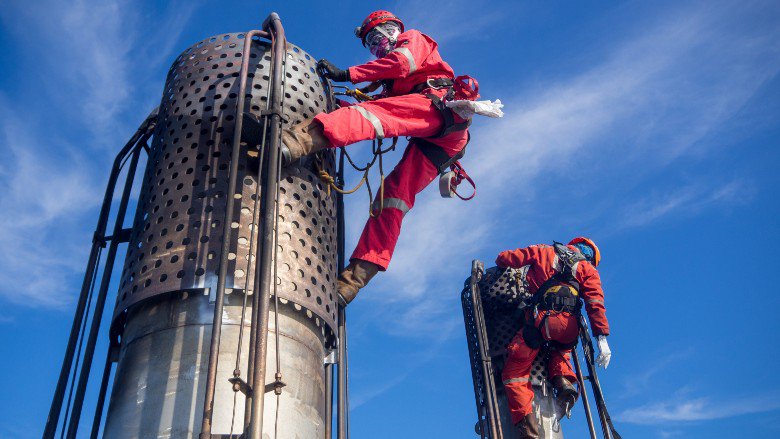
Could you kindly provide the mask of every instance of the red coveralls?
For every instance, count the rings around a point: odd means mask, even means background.
[[[521,328],[507,347],[507,357],[502,373],[502,378],[506,392],[513,425],[532,412],[533,389],[529,380],[531,367],[539,350],[530,348],[524,341]],[[519,268],[531,264],[527,276],[531,293],[535,293],[543,283],[556,273],[557,257],[554,247],[547,245],[535,245],[529,247],[500,253],[496,260],[496,264],[501,267]],[[579,295],[585,302],[585,307],[595,336],[609,334],[609,328],[605,313],[604,298],[598,271],[587,260],[577,263],[575,279],[580,284]],[[545,340],[553,340],[564,344],[572,342],[577,338],[579,329],[577,317],[565,312],[550,311],[543,327],[539,327],[546,311],[540,311],[534,322]],[[563,376],[573,383],[577,381],[576,377],[569,362],[570,350],[563,351],[553,350],[550,354],[548,369],[549,378]],[[574,246],[568,247],[576,251]]]
[[[330,113],[321,113],[314,118],[323,125],[325,134],[334,148],[365,140],[406,136],[423,138],[442,147],[451,158],[464,148],[468,140],[467,130],[455,131],[442,138],[428,138],[442,131],[444,121],[438,110],[424,94],[429,93],[441,97],[448,91],[428,88],[412,93],[412,89],[432,78],[454,78],[454,73],[450,66],[442,60],[434,40],[416,30],[409,30],[399,35],[395,49],[383,58],[349,68],[351,83],[383,81],[392,81],[391,87],[384,87],[388,97],[341,108]],[[399,236],[403,217],[414,206],[415,196],[437,177],[438,172],[433,164],[414,143],[410,142],[398,164],[385,180],[384,207],[379,216],[369,218],[351,258],[364,260],[378,265],[382,271],[386,270]],[[455,123],[464,121],[455,115]],[[378,201],[374,201],[374,209],[378,209]]]

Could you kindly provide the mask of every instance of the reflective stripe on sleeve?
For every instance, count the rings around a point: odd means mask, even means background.
[[[410,209],[408,205],[404,200],[397,198],[384,198],[382,204],[384,209],[389,208],[394,208],[400,210],[404,216]],[[373,210],[379,210],[379,204],[376,199],[372,206]]]
[[[587,305],[588,304],[595,303],[599,303],[603,305],[604,303],[604,301],[599,299],[588,299],[590,300],[586,300]]]
[[[393,50],[395,52],[399,52],[405,56],[409,64],[409,74],[414,73],[417,69],[416,63],[413,56],[411,52],[408,48],[404,47],[400,47]]]
[[[382,126],[381,122],[378,117],[364,108],[358,105],[355,105],[348,107],[354,109],[360,113],[374,128],[376,133],[377,139],[381,140],[384,139],[384,130]]]

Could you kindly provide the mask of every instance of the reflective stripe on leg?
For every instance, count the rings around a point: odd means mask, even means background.
[[[382,126],[381,122],[378,117],[369,111],[362,107],[358,105],[347,107],[348,108],[354,109],[360,113],[368,122],[372,124],[376,133],[377,139],[381,140],[384,139],[384,130]]]
[[[522,377],[518,378],[512,378],[504,380],[501,382],[505,385],[513,383],[525,383],[529,382],[529,378],[527,377]]]
[[[403,200],[399,198],[383,198],[382,209],[390,208],[394,208],[400,210],[404,216],[410,209],[407,203]],[[379,210],[379,204],[377,198],[372,205],[372,210]]]

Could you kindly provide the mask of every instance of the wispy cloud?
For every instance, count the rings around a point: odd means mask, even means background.
[[[728,183],[712,188],[703,187],[701,183],[696,183],[678,188],[663,194],[653,194],[628,206],[624,211],[618,222],[610,225],[611,228],[616,229],[643,226],[673,214],[694,214],[714,204],[733,206],[744,204],[750,201],[755,192],[754,188],[748,183],[741,180],[735,180]]]
[[[35,131],[6,111],[0,111],[3,120],[0,135],[0,140],[8,153],[6,160],[9,165],[0,176],[0,187],[5,195],[0,200],[0,245],[4,249],[0,254],[0,297],[17,304],[59,307],[69,302],[71,295],[63,291],[72,275],[83,269],[84,249],[75,244],[80,239],[88,239],[88,234],[77,221],[84,220],[83,214],[99,202],[99,196],[89,164],[85,157],[74,152],[64,150],[52,153],[53,157],[35,147],[42,140],[29,135]],[[84,230],[74,234],[73,230]]]
[[[61,307],[73,300],[73,290],[83,271],[96,213],[113,155],[153,105],[148,104],[158,100],[164,76],[157,71],[171,60],[178,38],[195,7],[196,2],[175,2],[159,17],[149,18],[135,2],[120,0],[78,0],[65,5],[49,0],[36,3],[12,3],[0,11],[0,16],[10,38],[25,52],[36,55],[42,47],[49,56],[20,58],[18,62],[27,79],[39,77],[46,80],[21,83],[14,92],[25,98],[6,93],[0,94],[0,140],[5,159],[0,168],[0,187],[4,195],[0,199],[0,284],[0,298],[13,303],[31,306]],[[161,76],[153,81],[159,85],[150,90],[144,86],[150,75]],[[167,26],[154,26],[158,20]]]
[[[685,422],[702,421],[727,418],[750,414],[771,412],[780,409],[780,402],[777,394],[771,395],[755,396],[740,398],[730,398],[722,400],[715,400],[706,397],[696,398],[674,398],[669,401],[653,403],[625,410],[618,415],[619,421],[637,424],[659,424],[673,422]]]
[[[652,356],[653,360],[648,360],[648,366],[643,370],[635,370],[625,379],[623,391],[619,394],[621,398],[631,397],[651,389],[653,381],[663,372],[669,369],[677,363],[692,356],[694,352],[692,348],[683,350],[673,350],[670,354],[663,356]]]
[[[504,4],[499,7],[491,7],[486,5],[480,9],[478,14],[472,14],[467,17],[463,17],[463,12],[472,10],[475,6],[473,2],[458,0],[443,0],[436,4],[435,12],[433,12],[429,3],[410,0],[400,0],[393,6],[392,11],[404,20],[407,27],[418,29],[427,34],[435,37],[437,41],[441,43],[463,37],[467,37],[471,39],[489,39],[493,34],[490,30],[491,26],[497,23],[507,16],[516,6]]]

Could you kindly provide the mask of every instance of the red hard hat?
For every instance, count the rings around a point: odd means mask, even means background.
[[[392,13],[384,10],[378,10],[368,15],[363,21],[361,25],[355,29],[355,34],[363,43],[365,46],[365,38],[368,33],[379,24],[392,21],[398,23],[401,29],[401,32],[404,32],[404,23]]]
[[[596,267],[600,264],[601,257],[599,249],[596,245],[591,239],[584,237],[579,237],[572,239],[569,243],[569,245],[575,245],[579,243],[583,243],[587,245],[592,248],[594,252],[593,263],[594,267]]]

